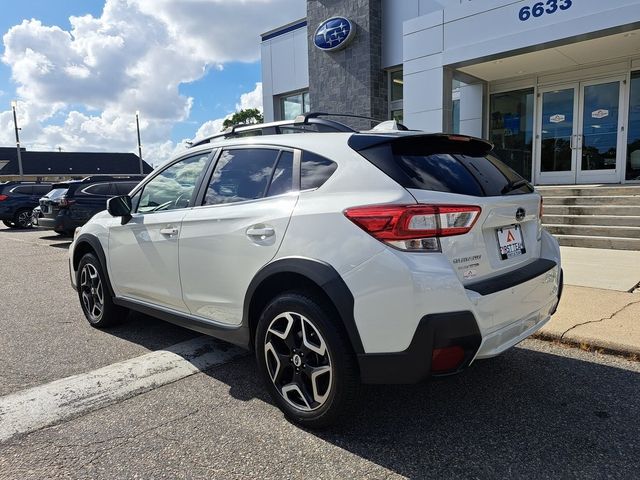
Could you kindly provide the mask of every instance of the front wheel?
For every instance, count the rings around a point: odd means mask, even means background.
[[[128,313],[127,309],[114,304],[107,288],[107,281],[98,258],[93,253],[86,253],[80,261],[77,274],[77,282],[79,298],[83,312],[86,318],[93,327],[100,328],[106,328],[114,325],[122,321]]]
[[[267,306],[260,317],[256,333],[255,346],[258,365],[270,393],[277,405],[289,419],[305,427],[320,428],[333,424],[354,405],[360,384],[355,357],[347,340],[345,331],[337,322],[332,308],[308,293],[288,292],[277,297]]]

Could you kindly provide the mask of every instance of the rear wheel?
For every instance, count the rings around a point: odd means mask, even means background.
[[[9,228],[16,228],[15,224],[14,223],[10,221],[5,220],[4,219],[3,224]]]
[[[106,278],[103,272],[101,264],[95,255],[91,253],[87,253],[81,259],[78,267],[77,278],[78,293],[82,309],[85,316],[92,326],[98,328],[106,328],[114,325],[125,319],[129,310],[114,304],[107,287]]]
[[[16,212],[13,223],[15,224],[17,228],[28,229],[26,228],[31,228],[32,224],[32,219],[31,210],[27,209],[21,209]]]
[[[353,406],[360,385],[355,357],[343,332],[332,317],[332,309],[308,293],[288,292],[277,297],[263,311],[258,324],[255,342],[258,365],[268,389],[275,402],[290,420],[310,428],[321,428],[333,424]]]

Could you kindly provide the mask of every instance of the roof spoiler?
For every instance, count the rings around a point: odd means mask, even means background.
[[[391,144],[396,148],[403,150],[420,149],[421,154],[436,153],[462,153],[470,155],[484,155],[490,152],[494,146],[491,142],[475,137],[465,135],[440,133],[436,134],[429,134],[425,133],[401,135],[395,134],[369,134],[364,132],[353,134],[349,139],[348,143],[351,148],[357,151],[361,151],[381,145],[386,144]]]

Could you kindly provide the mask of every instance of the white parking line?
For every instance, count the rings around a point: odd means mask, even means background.
[[[106,406],[192,375],[210,367],[222,364],[245,354],[243,350],[208,337],[204,336],[176,344],[166,349],[153,352],[128,360],[120,362],[89,372],[72,376],[5,396],[0,398],[0,442],[7,440],[16,435],[28,433]]]

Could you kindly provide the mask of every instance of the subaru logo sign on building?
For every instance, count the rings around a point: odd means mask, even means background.
[[[343,17],[332,17],[319,25],[315,32],[314,43],[317,48],[324,51],[335,51],[345,47],[353,38],[355,34],[355,26],[347,19]]]

